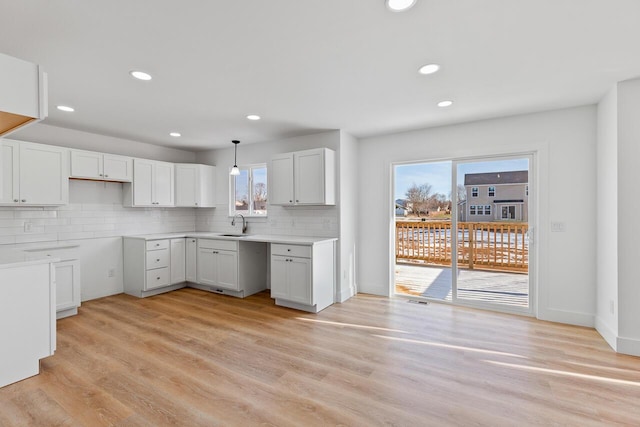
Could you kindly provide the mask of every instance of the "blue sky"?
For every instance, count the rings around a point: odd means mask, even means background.
[[[432,185],[432,193],[440,193],[448,196],[451,191],[451,173],[452,161],[446,161],[444,162],[418,163],[399,165],[395,165],[395,180],[394,199],[404,199],[406,191],[413,183],[420,185],[424,183],[428,183]],[[502,172],[520,170],[528,170],[528,158],[520,158],[518,159],[499,160],[459,163],[458,166],[457,179],[459,183],[463,183],[465,173]]]

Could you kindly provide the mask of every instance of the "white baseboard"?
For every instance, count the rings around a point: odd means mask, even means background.
[[[586,313],[575,312],[553,309],[545,309],[543,310],[539,310],[537,318],[541,320],[549,321],[593,328],[595,327],[595,315]]]
[[[595,323],[595,329],[604,339],[610,346],[614,351],[617,351],[617,334],[609,326],[609,325],[602,321],[602,319],[596,316]]]
[[[617,347],[616,351],[619,353],[635,356],[640,356],[640,340],[622,337],[617,337]]]
[[[338,293],[337,298],[337,302],[341,303],[346,301],[355,295],[355,288],[354,286],[350,286],[349,288],[343,289]]]

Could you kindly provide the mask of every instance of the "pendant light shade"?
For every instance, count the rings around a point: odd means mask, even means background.
[[[237,165],[237,147],[240,142],[239,140],[232,140],[232,144],[233,143],[235,147],[234,160],[234,165],[230,171],[230,175],[235,176],[236,176],[240,175],[240,171]]]

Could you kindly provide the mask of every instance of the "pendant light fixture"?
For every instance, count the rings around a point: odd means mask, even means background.
[[[241,175],[239,169],[237,165],[237,147],[240,142],[239,140],[232,140],[233,145],[234,143],[235,148],[234,161],[234,165],[230,171],[230,175],[235,176]]]

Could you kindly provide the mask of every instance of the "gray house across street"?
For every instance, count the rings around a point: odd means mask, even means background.
[[[528,222],[528,171],[514,171],[465,174],[464,185],[466,192],[466,200],[459,203],[459,220],[467,222],[506,221]]]

